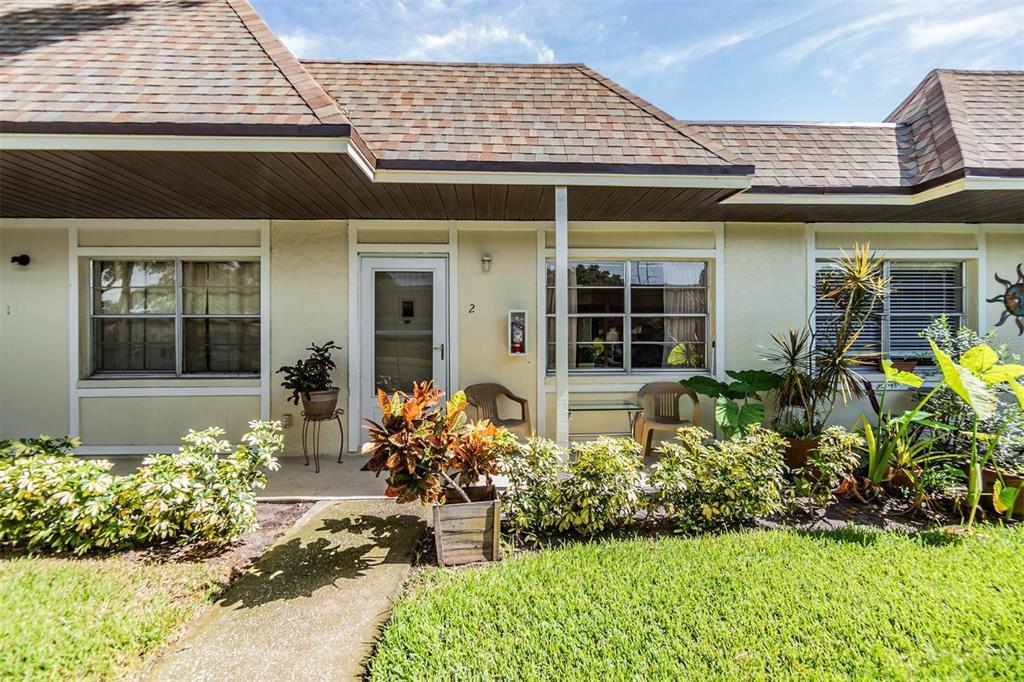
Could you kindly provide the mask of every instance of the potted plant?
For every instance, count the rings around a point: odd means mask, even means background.
[[[306,348],[311,353],[307,359],[299,359],[294,365],[286,365],[276,371],[286,376],[281,384],[284,388],[292,391],[292,395],[287,399],[297,405],[301,399],[306,417],[323,418],[332,416],[337,408],[339,389],[333,386],[331,375],[336,366],[331,356],[332,351],[341,349],[332,340],[322,345],[314,344]]]
[[[579,344],[576,350],[577,368],[594,368],[599,352],[596,344]]]
[[[889,360],[894,368],[898,371],[911,373],[916,369],[919,363],[918,359],[914,357],[892,357]],[[883,361],[880,359],[877,364],[879,371],[885,371],[882,365]]]
[[[874,363],[878,352],[859,341],[864,329],[877,320],[883,308],[883,301],[888,290],[883,261],[870,250],[868,245],[855,245],[851,254],[844,253],[818,273],[817,282],[819,304],[812,310],[805,328],[771,337],[776,348],[764,358],[775,365],[781,380],[778,392],[778,407],[771,426],[788,439],[786,458],[790,470],[806,466],[808,452],[816,447],[821,434],[838,400],[860,399],[865,395],[865,386],[858,370]]]
[[[368,438],[361,451],[370,456],[367,468],[377,473],[388,470],[385,494],[401,503],[417,500],[433,506],[432,515],[438,561],[445,566],[499,559],[500,502],[490,477],[497,473],[502,451],[514,443],[514,437],[485,420],[469,423],[465,415],[466,397],[460,390],[442,406],[441,401],[444,394],[429,382],[414,384],[412,395],[397,391],[391,397],[378,390],[381,421],[365,420]]]

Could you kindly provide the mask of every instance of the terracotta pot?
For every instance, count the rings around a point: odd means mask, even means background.
[[[790,438],[786,438],[788,445],[785,452],[785,462],[790,471],[806,466],[809,453],[818,447],[819,443],[818,439],[809,440]]]
[[[494,486],[472,486],[464,489],[471,502],[466,502],[455,489],[445,489],[445,503],[432,506],[436,556],[440,565],[449,566],[487,561],[494,561],[500,558],[500,502]]]
[[[993,489],[993,484],[998,479],[998,475],[995,470],[987,468],[982,468],[982,475],[983,488],[985,493],[991,493]],[[1024,484],[1024,477],[1004,473],[1002,476],[1003,484],[1008,487],[1021,488]],[[1013,518],[1017,520],[1024,519],[1024,490],[1018,496],[1014,506],[1013,514]],[[991,496],[986,496],[982,498],[987,501],[989,507],[992,508],[992,500]]]
[[[890,467],[886,471],[884,481],[885,485],[891,489],[908,489],[912,490],[914,485],[913,480],[907,472],[902,470],[897,470]],[[918,468],[915,471],[915,475],[919,475],[922,469]]]
[[[897,360],[891,360],[893,366],[897,371],[912,372],[917,368],[918,361],[913,359]],[[882,369],[882,365],[880,360],[877,366],[880,372]]]
[[[337,408],[340,388],[333,388],[323,391],[310,391],[308,400],[304,395],[302,399],[304,412],[306,417],[315,418],[326,418],[331,416]]]

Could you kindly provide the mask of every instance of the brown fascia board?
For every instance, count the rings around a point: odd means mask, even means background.
[[[378,159],[376,167],[383,170],[448,171],[481,172],[584,173],[594,173],[650,175],[696,175],[719,176],[746,176],[754,173],[754,165],[708,165],[686,164],[623,164],[572,162],[526,162],[470,161],[417,159]]]
[[[666,125],[678,133],[694,142],[722,160],[725,164],[743,167],[751,167],[744,160],[722,148],[704,136],[694,131],[687,131],[676,123],[675,119],[666,112],[649,102],[622,87],[617,83],[605,77],[583,64],[573,64],[572,67]]]
[[[0,132],[10,134],[118,135],[147,135],[273,137],[350,137],[353,131],[351,124],[279,124],[146,122],[20,121],[0,121]]]

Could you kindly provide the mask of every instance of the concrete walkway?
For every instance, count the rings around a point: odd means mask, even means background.
[[[150,671],[148,680],[359,680],[379,629],[410,570],[411,555],[426,525],[426,508],[416,504],[398,505],[392,500],[349,500],[336,503],[318,503],[299,527],[282,538],[227,593],[221,602],[202,617],[180,641],[174,643]]]

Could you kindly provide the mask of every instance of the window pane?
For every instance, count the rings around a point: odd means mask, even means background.
[[[932,358],[929,343],[918,335],[938,316],[946,313],[957,323],[963,312],[963,266],[959,263],[933,263],[895,262],[890,265],[891,291],[889,305],[889,354],[897,358],[916,357],[926,360]]]
[[[631,293],[632,312],[636,314],[640,313],[655,314],[707,314],[707,290],[700,288],[667,288],[637,287],[633,286]]]
[[[175,314],[175,270],[173,261],[95,261],[93,265],[93,304],[95,314]]]
[[[663,318],[637,317],[633,316],[631,320],[632,328],[632,341],[637,342],[668,342],[672,343],[689,342],[704,342],[706,338],[706,318],[702,317],[684,318]]]
[[[625,283],[625,262],[571,262],[569,266],[568,283],[569,287],[600,286],[609,287],[607,286],[623,287]],[[555,266],[554,261],[547,261],[547,286],[555,287]]]
[[[260,313],[259,262],[250,262],[228,261],[224,262],[191,262],[183,263],[183,295],[184,315],[228,315],[232,314],[255,315]]]
[[[93,327],[96,372],[158,372],[175,370],[174,319],[137,318],[133,319],[96,319]]]
[[[586,343],[572,344],[569,349],[569,369],[621,369],[623,365],[623,354],[624,344],[620,343],[597,342],[590,344]],[[555,343],[548,343],[548,368],[555,369]]]
[[[622,330],[624,326],[624,317],[581,317],[568,319],[569,327],[570,343],[587,342],[596,342],[619,343],[623,341]],[[552,342],[556,341],[555,328],[555,321],[554,317],[548,317],[548,340]]]
[[[706,274],[707,266],[706,262],[672,262],[639,261],[631,263],[631,283],[634,287],[641,286],[647,286],[662,287],[666,286],[685,287],[706,287],[707,283]]]
[[[706,344],[694,342],[680,343],[660,343],[634,342],[631,347],[631,364],[633,369],[651,369],[664,368],[687,369],[702,369],[706,367]]]
[[[619,314],[624,313],[625,289],[598,288],[582,289],[569,288],[568,293],[568,314],[575,314]],[[548,313],[552,315],[555,311],[555,291],[552,287],[547,289],[548,305]]]
[[[256,373],[260,371],[260,321],[252,319],[193,318],[184,320],[183,330],[184,342],[184,373],[219,372]]]

